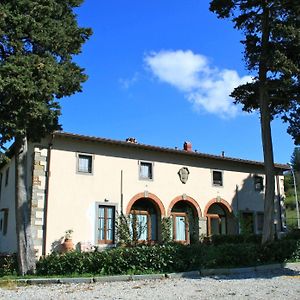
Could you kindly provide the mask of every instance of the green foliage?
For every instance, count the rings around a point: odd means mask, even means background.
[[[253,236],[251,240],[244,237],[236,240],[232,237],[228,237],[227,242],[225,238],[221,244],[221,240],[214,240],[214,244],[208,244],[200,243],[188,245],[184,245],[176,243],[172,243],[164,245],[156,245],[152,246],[140,245],[136,247],[120,247],[99,252],[84,252],[84,253],[73,251],[62,254],[54,253],[40,259],[37,264],[37,275],[43,276],[58,275],[80,275],[84,274],[105,275],[158,273],[179,272],[208,268],[235,267],[248,266],[269,263],[300,260],[300,246],[299,231],[296,231],[281,240],[261,246]],[[15,256],[4,256],[0,258],[0,276],[15,274],[17,266]]]
[[[211,244],[215,245],[216,246],[224,244],[236,244],[251,243],[258,244],[260,243],[262,238],[261,235],[250,234],[246,234],[246,235],[241,234],[239,235],[213,235],[211,238]]]
[[[122,213],[121,213],[116,221],[116,225],[115,223],[116,229],[116,234],[119,246],[120,245],[129,245],[132,243],[132,239],[130,231],[131,221],[129,217],[130,216],[126,216]]]
[[[256,244],[248,244],[245,243],[241,244],[222,244],[217,246],[213,246],[209,247],[205,253],[204,262],[204,267],[209,268],[227,267],[234,266],[248,266],[257,264],[257,256],[259,252],[260,245]]]
[[[282,239],[284,240],[276,241],[273,243],[267,244],[261,247],[259,255],[259,260],[261,263],[280,262],[284,262],[288,260],[291,261],[299,261],[300,259],[300,240],[298,239]]]
[[[295,172],[296,173],[300,173],[300,147],[295,147],[291,158],[291,163],[293,168]]]
[[[17,268],[17,259],[15,255],[0,255],[0,277],[8,275],[11,275],[16,274]]]
[[[249,71],[253,72],[255,77],[253,81],[242,85],[236,88],[232,94],[236,103],[242,103],[244,111],[250,112],[257,109],[261,109],[259,101],[261,96],[262,86],[265,93],[265,98],[268,102],[268,109],[271,115],[280,115],[284,121],[289,122],[288,132],[293,136],[296,144],[300,144],[300,91],[299,86],[300,62],[299,58],[300,48],[300,24],[299,20],[300,10],[300,2],[297,0],[272,0],[268,1],[262,0],[253,1],[227,0],[212,0],[210,4],[210,10],[218,15],[219,18],[228,18],[232,20],[236,29],[244,32],[244,38],[241,43],[245,46],[244,51],[245,62]]]
[[[296,228],[295,228],[291,230],[286,234],[287,235],[283,238],[285,239],[289,239],[289,240],[293,239],[298,240],[296,239],[300,240],[300,229]]]
[[[124,274],[136,274],[156,272],[165,272],[169,270],[180,271],[179,266],[178,268],[179,263],[174,261],[174,257],[180,257],[180,253],[181,245],[163,245],[147,246],[144,245],[140,246],[127,248],[123,247],[99,252],[87,253],[70,252],[60,255],[54,253],[40,260],[37,265],[37,274],[41,275],[66,274],[79,273],[77,274],[88,273],[105,275]]]
[[[81,90],[81,85],[87,78],[82,69],[72,61],[73,56],[80,53],[82,44],[86,41],[91,34],[91,30],[87,28],[82,28],[78,26],[73,9],[81,4],[83,0],[49,0],[45,1],[35,0],[23,0],[17,1],[3,0],[0,4],[0,146],[15,137],[27,135],[27,139],[38,140],[46,134],[60,128],[58,121],[60,110],[58,99],[72,94]]]
[[[242,212],[238,212],[238,217],[241,230],[241,235],[244,236],[252,235],[253,233],[253,223],[248,220],[244,218],[243,219]]]
[[[172,232],[171,228],[172,224],[172,220],[171,217],[163,217],[161,221],[161,231],[162,243],[168,243],[172,241]]]
[[[122,213],[118,218],[117,222],[116,223],[117,232],[118,244],[121,245],[131,246],[135,246],[141,243],[140,238],[142,234],[146,229],[147,231],[147,224],[142,224],[138,222],[138,220],[137,215],[133,214],[128,216],[126,216]]]
[[[135,247],[121,247],[100,252],[86,253],[70,252],[60,255],[54,253],[44,258],[41,258],[37,265],[37,275],[44,275],[84,274],[84,273],[105,275],[126,274],[161,273],[172,272],[180,272],[206,268],[235,267],[248,266],[266,263],[283,262],[287,260],[296,261],[300,259],[300,240],[287,238],[262,246],[258,243],[246,242],[246,240],[242,243],[226,243],[215,245],[199,244],[185,245],[173,243],[165,245],[159,245],[149,246],[143,245]]]

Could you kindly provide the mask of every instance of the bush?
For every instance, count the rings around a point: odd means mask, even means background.
[[[136,274],[158,272],[177,271],[185,270],[182,263],[183,253],[184,246],[180,245],[173,245],[164,245],[128,247],[127,248],[121,247],[100,252],[86,253],[70,252],[60,255],[54,253],[39,260],[37,264],[37,273],[41,275],[58,275],[75,273],[80,274],[86,273],[106,275],[123,274],[129,274],[134,273]],[[175,258],[181,258],[178,260]]]
[[[291,230],[285,235],[286,236],[282,239],[293,239],[300,240],[300,229],[296,228],[295,228]]]
[[[205,253],[205,255],[203,258],[203,266],[208,268],[229,267],[245,266],[256,265],[258,261],[259,245],[252,243],[243,243],[241,244],[225,244],[217,246],[210,246]]]
[[[11,255],[5,254],[1,254],[0,257],[0,276],[15,275],[17,272],[17,259],[15,254]]]
[[[233,244],[250,243],[260,244],[262,237],[261,235],[250,234],[252,235],[246,234],[244,235],[216,235],[211,237],[211,243],[214,245],[222,245],[226,243],[229,244]]]
[[[287,261],[295,261],[300,260],[300,240],[288,239],[285,239],[277,241],[261,246],[260,245],[259,261],[262,263],[272,263],[277,262],[281,263]]]
[[[37,275],[61,275],[84,274],[112,275],[121,274],[134,274],[157,273],[180,272],[194,270],[204,268],[238,267],[269,263],[291,261],[300,261],[300,239],[292,239],[293,235],[283,239],[263,246],[256,242],[259,240],[256,236],[251,243],[244,237],[234,237],[228,236],[222,240],[232,241],[229,243],[221,243],[222,238],[215,238],[212,244],[198,243],[190,245],[185,245],[174,243],[150,246],[146,245],[141,245],[134,247],[120,247],[106,250],[99,252],[80,253],[75,251],[62,254],[53,253],[40,259],[37,263]],[[0,276],[16,274],[17,266],[16,256],[0,256]]]

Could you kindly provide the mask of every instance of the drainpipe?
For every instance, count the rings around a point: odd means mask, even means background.
[[[236,214],[238,221],[238,234],[242,233],[241,232],[240,227],[240,221],[239,206],[239,187],[236,183]]]
[[[44,216],[43,235],[43,240],[42,255],[45,256],[46,254],[46,246],[47,228],[47,224],[48,204],[49,191],[50,171],[50,167],[51,155],[52,145],[53,147],[54,134],[52,134],[51,137],[50,141],[48,145],[47,154],[47,163],[46,174],[45,193],[44,212]]]
[[[120,202],[121,210],[121,215],[123,215],[123,170],[121,170],[121,185],[120,189],[121,195],[121,204]]]
[[[279,228],[280,231],[283,231],[282,213],[281,205],[281,201],[280,184],[279,177],[280,176],[276,175],[277,194],[278,213],[277,216],[278,216]]]

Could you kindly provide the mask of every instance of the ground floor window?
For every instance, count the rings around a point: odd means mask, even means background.
[[[257,230],[258,232],[262,232],[263,228],[264,217],[264,213],[260,212],[258,212],[257,215]]]
[[[241,217],[240,223],[241,229],[241,233],[252,234],[254,233],[254,216],[253,212],[242,212]]]
[[[222,205],[218,203],[214,203],[209,207],[207,215],[207,228],[208,234],[209,236],[214,235],[223,235],[227,234],[227,213],[225,209]]]
[[[110,244],[114,243],[115,235],[115,225],[114,227],[115,221],[115,208],[116,207],[112,206],[99,205],[98,208],[98,243],[103,244]]]
[[[172,236],[174,241],[187,244],[199,240],[199,226],[197,226],[199,220],[197,216],[196,208],[190,203],[184,200],[180,200],[173,206],[171,211],[172,229]]]
[[[189,238],[188,240],[189,230],[188,217],[186,213],[172,213],[172,224],[173,240],[179,242],[188,242]]]
[[[8,221],[8,209],[1,209],[0,212],[0,234],[1,232],[4,237],[7,233]]]
[[[146,198],[143,198],[136,201],[132,207],[130,215],[131,225],[131,235],[133,240],[140,241],[157,241],[158,223],[158,214],[156,206],[150,201]]]

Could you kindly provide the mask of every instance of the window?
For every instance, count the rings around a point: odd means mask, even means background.
[[[114,223],[115,225],[115,208],[116,207],[112,206],[99,205],[98,208],[98,221],[97,225],[98,229],[98,243],[103,244],[113,244],[114,242],[115,228]]]
[[[9,168],[6,169],[5,180],[5,186],[7,186],[9,177]]]
[[[220,171],[213,171],[213,185],[216,186],[223,186],[223,173]]]
[[[0,232],[4,235],[8,234],[7,233],[8,216],[8,209],[1,209],[0,212]]]
[[[188,218],[187,213],[172,212],[172,230],[173,240],[177,242],[188,243],[189,241],[189,229]]]
[[[241,228],[241,233],[244,234],[250,234],[254,233],[254,214],[251,212],[244,212],[242,213]]]
[[[257,231],[262,232],[263,228],[264,217],[264,213],[257,213]]]
[[[261,176],[254,176],[254,185],[255,191],[263,191],[264,188],[263,183],[263,177]]]
[[[79,154],[78,157],[78,172],[85,173],[92,173],[92,157],[91,155],[87,155]]]
[[[153,164],[150,162],[140,162],[139,171],[139,178],[145,180],[152,180],[153,178]]]
[[[150,201],[146,198],[141,198],[134,203],[131,209],[130,215],[130,219],[131,223],[130,230],[131,237],[133,241],[145,242],[146,241],[150,242],[152,241],[156,241],[158,236],[158,220],[159,218],[157,209],[155,205]]]

